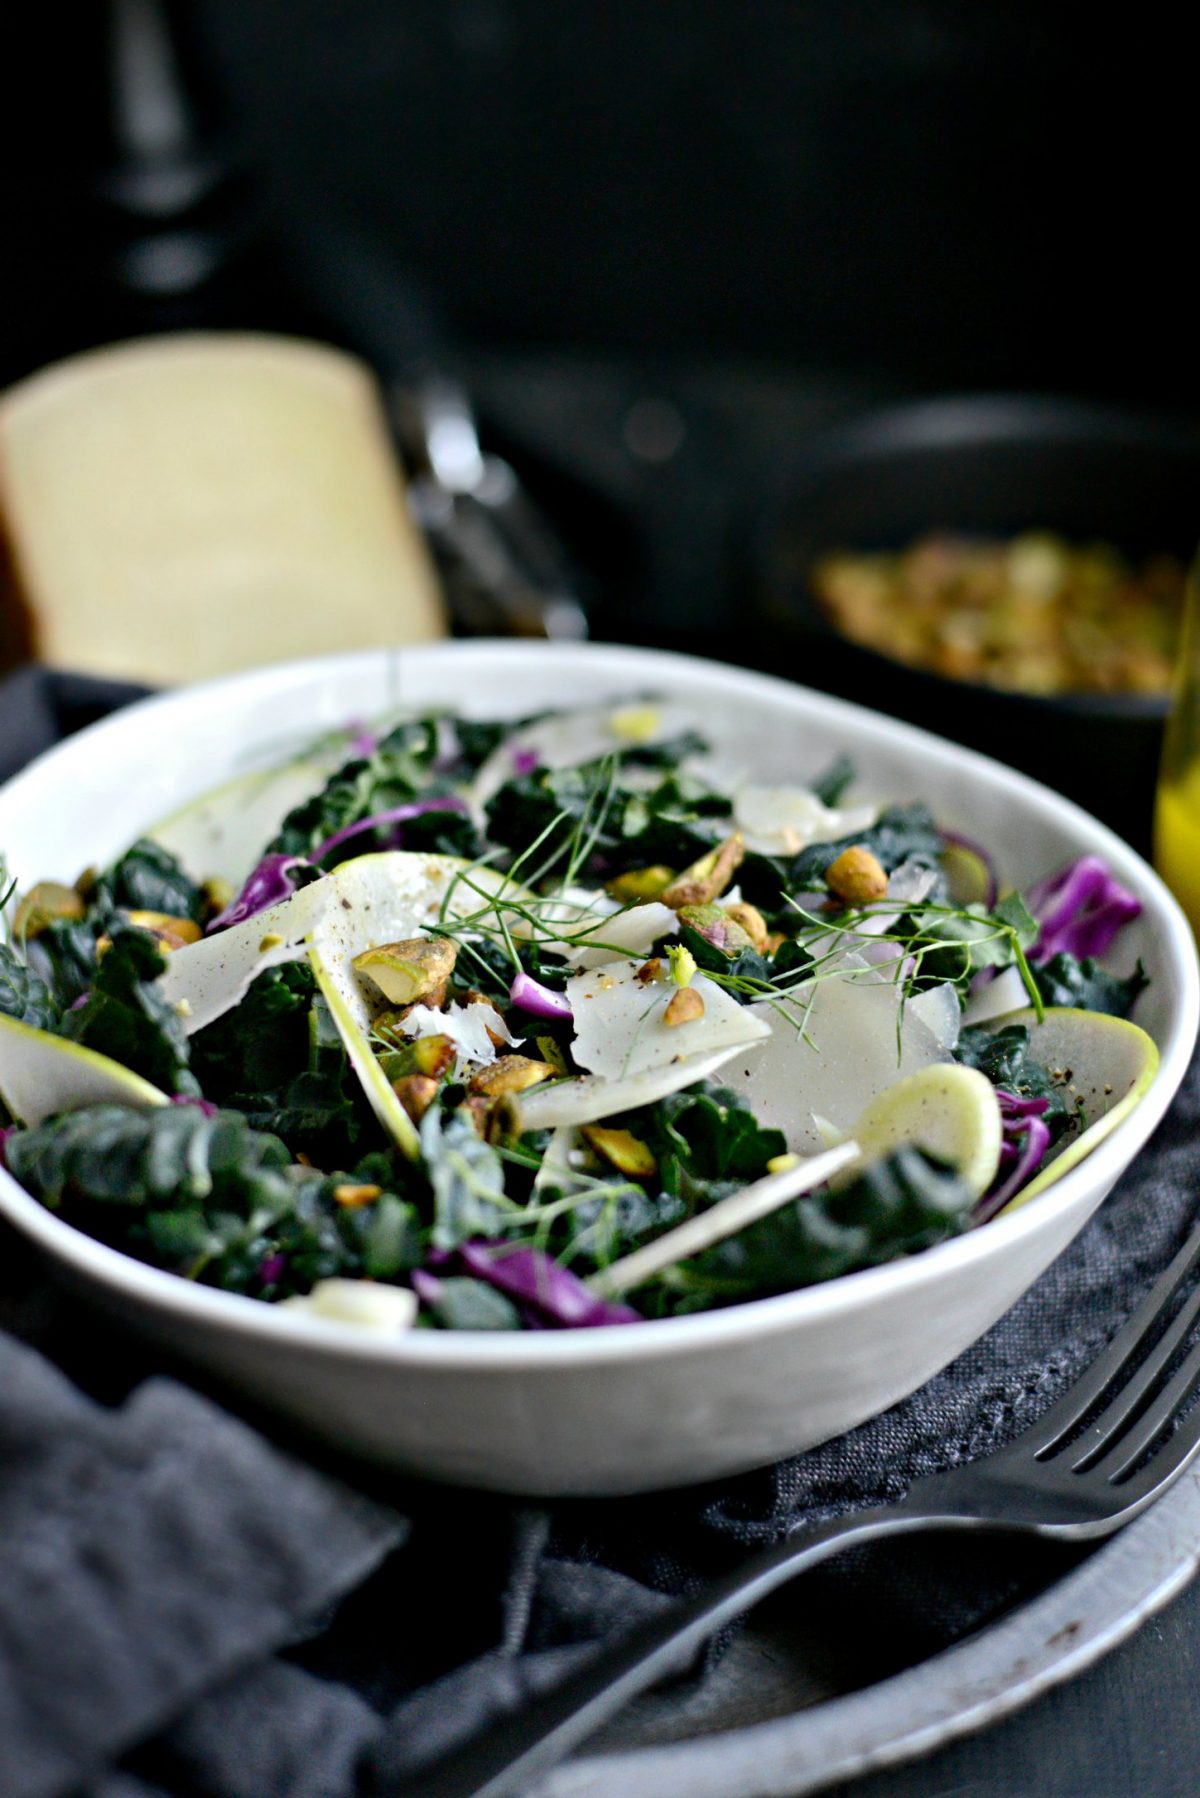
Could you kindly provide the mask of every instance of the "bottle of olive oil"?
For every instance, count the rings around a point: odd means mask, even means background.
[[[1166,730],[1157,790],[1154,831],[1154,864],[1182,906],[1200,941],[1200,558],[1190,573],[1175,671],[1172,706]]]

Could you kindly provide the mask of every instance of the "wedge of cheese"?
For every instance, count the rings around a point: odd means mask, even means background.
[[[425,641],[444,633],[442,608],[431,561],[411,518],[376,384],[365,366],[341,352],[308,342],[250,334],[184,334],[93,351],[28,378],[0,399],[0,531],[9,564],[0,594],[0,654],[29,652],[48,664],[159,683],[198,679],[257,664],[344,649]]]

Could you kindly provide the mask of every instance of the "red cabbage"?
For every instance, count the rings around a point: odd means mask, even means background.
[[[462,1245],[460,1252],[463,1265],[473,1276],[490,1284],[531,1312],[535,1320],[555,1327],[574,1328],[644,1321],[631,1307],[597,1298],[580,1279],[541,1250],[473,1240]]]
[[[436,811],[453,811],[464,814],[469,810],[464,801],[453,795],[445,795],[409,802],[350,824],[333,834],[311,852],[311,860],[319,863],[335,848],[357,834],[391,824],[399,824],[426,813]],[[404,832],[395,832],[393,846],[398,846]]]
[[[539,766],[539,756],[535,750],[527,748],[516,747],[510,752],[515,772],[518,777],[531,773]]]
[[[4,1148],[7,1139],[16,1132],[19,1126],[14,1125],[5,1127],[0,1126],[0,1168],[6,1167]]]
[[[1026,899],[1029,910],[1042,927],[1029,959],[1041,963],[1064,951],[1078,959],[1103,957],[1124,925],[1141,914],[1141,901],[1120,885],[1101,858],[1088,855],[1068,865],[1031,890]]]
[[[378,746],[379,738],[362,719],[348,720],[346,730],[351,733],[349,746],[357,756],[365,759],[371,756]]]
[[[1001,1111],[1002,1137],[1000,1163],[996,1179],[986,1195],[979,1202],[972,1216],[972,1223],[977,1226],[995,1216],[1026,1184],[1040,1165],[1051,1142],[1051,1131],[1042,1119],[1051,1102],[1045,1097],[1024,1097],[1002,1089],[996,1089]]]
[[[219,1108],[214,1102],[199,1095],[195,1096],[177,1093],[170,1096],[170,1102],[174,1104],[189,1105],[199,1109],[206,1118],[210,1119],[218,1116]]]
[[[263,1287],[276,1285],[280,1282],[286,1271],[288,1263],[287,1257],[284,1253],[277,1251],[264,1258],[258,1269],[258,1275]]]
[[[511,1003],[533,1016],[547,1020],[570,1019],[573,1015],[570,1003],[565,994],[553,991],[522,970],[512,981],[509,992],[509,998]]]
[[[271,906],[292,897],[297,885],[290,877],[292,870],[311,865],[304,857],[277,852],[266,855],[249,876],[237,899],[206,927],[206,935],[239,924]]]

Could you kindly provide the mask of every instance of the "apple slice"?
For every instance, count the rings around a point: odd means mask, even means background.
[[[90,1049],[0,1014],[0,1095],[11,1114],[30,1128],[48,1117],[94,1104],[112,1103],[143,1110],[169,1103],[168,1096],[148,1081],[112,1059]]]
[[[1024,1024],[1030,1031],[1029,1053],[1048,1070],[1070,1101],[1081,1107],[1086,1126],[1080,1135],[1069,1139],[999,1214],[1006,1215],[1038,1195],[1078,1163],[1131,1113],[1154,1081],[1159,1065],[1158,1047],[1143,1029],[1126,1019],[1075,1008],[1049,1008],[1040,1025],[1032,1009],[1007,1015],[1004,1024]]]
[[[999,1165],[1002,1137],[1001,1109],[992,1083],[979,1071],[954,1062],[929,1064],[904,1077],[868,1103],[850,1133],[860,1146],[863,1163],[881,1158],[905,1144],[915,1144],[953,1165],[976,1199],[992,1185]]]

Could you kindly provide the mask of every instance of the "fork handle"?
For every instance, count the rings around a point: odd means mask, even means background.
[[[930,1527],[980,1527],[980,1520],[935,1513],[904,1503],[828,1521],[805,1532],[801,1541],[790,1540],[758,1553],[735,1570],[626,1634],[565,1680],[482,1735],[470,1739],[387,1793],[392,1798],[515,1798],[537,1774],[545,1772],[632,1699],[669,1674],[685,1668],[700,1645],[716,1631],[794,1577],[852,1545]]]

